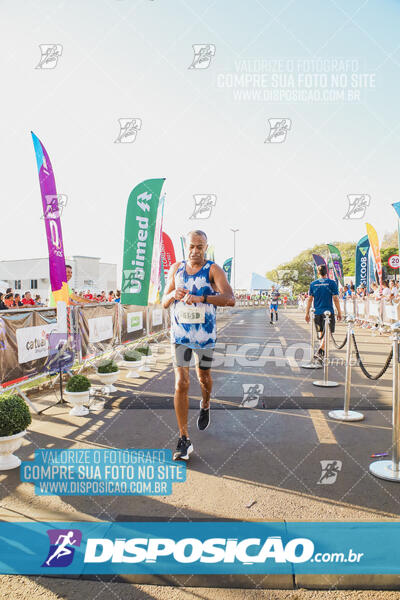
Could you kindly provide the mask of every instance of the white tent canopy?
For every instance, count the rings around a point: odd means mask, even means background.
[[[7,288],[11,287],[10,286],[9,283],[8,283],[4,281],[0,280],[0,292],[5,293]]]
[[[272,286],[273,285],[277,286],[276,282],[270,280],[258,274],[253,272],[251,278],[251,282],[250,289],[253,290],[269,290]]]

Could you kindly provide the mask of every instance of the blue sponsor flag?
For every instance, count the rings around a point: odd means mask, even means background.
[[[361,238],[357,244],[356,249],[355,272],[355,278],[356,288],[363,284],[369,292],[369,256],[370,244],[369,239],[367,234]]]

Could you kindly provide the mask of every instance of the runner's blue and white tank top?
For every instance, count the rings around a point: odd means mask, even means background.
[[[182,344],[194,349],[211,348],[215,347],[216,337],[216,308],[214,305],[201,303],[205,308],[205,323],[181,323],[178,321],[175,308],[178,303],[175,299],[171,306],[171,342],[177,344]],[[198,272],[192,275],[188,274],[186,270],[186,261],[182,261],[175,275],[175,288],[183,287],[189,291],[192,295],[205,295],[210,296],[216,294],[211,285],[210,280],[210,268],[214,261],[208,260]]]

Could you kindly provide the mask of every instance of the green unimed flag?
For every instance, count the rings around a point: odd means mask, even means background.
[[[158,209],[164,178],[147,180],[141,183],[134,188],[129,196],[126,215],[121,294],[121,304],[128,304],[142,306],[148,306],[148,300],[154,241]]]

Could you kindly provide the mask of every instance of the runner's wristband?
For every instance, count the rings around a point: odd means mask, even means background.
[[[203,300],[204,298],[203,303],[207,303],[207,296],[205,295],[203,295]]]

